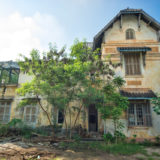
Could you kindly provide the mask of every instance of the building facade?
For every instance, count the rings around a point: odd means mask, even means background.
[[[101,58],[105,61],[109,54],[113,63],[118,63],[122,64],[116,69],[116,75],[122,76],[126,82],[125,86],[120,91],[122,95],[128,97],[130,104],[127,112],[125,112],[121,118],[121,121],[125,124],[124,133],[129,137],[136,135],[141,138],[151,138],[160,134],[160,117],[153,110],[153,106],[151,103],[151,99],[156,96],[156,93],[160,93],[160,24],[154,19],[142,10],[132,9],[126,9],[120,11],[94,38],[93,45],[93,49],[101,48]],[[37,126],[44,125],[48,125],[47,118],[43,114],[39,107],[28,106],[20,111],[15,110],[20,99],[16,95],[15,91],[18,86],[32,79],[32,77],[22,73],[19,74],[19,69],[17,65],[12,62],[5,63],[1,62],[1,66],[3,69],[1,72],[1,76],[5,74],[6,70],[10,78],[6,80],[9,84],[3,85],[3,81],[1,78],[1,85],[0,92],[1,90],[0,109],[0,122],[7,122],[13,118],[22,118],[29,124]],[[102,121],[96,108],[92,104],[86,111],[86,115],[85,128],[89,131],[97,131],[114,132],[112,119],[107,119],[106,122]],[[58,124],[63,124],[63,117],[62,113],[58,111],[54,111],[54,115]],[[19,75],[19,79],[13,78],[15,73]],[[77,123],[82,124],[80,117]],[[8,70],[6,64],[10,66],[11,70]]]
[[[142,10],[132,9],[126,9],[120,11],[94,38],[94,48],[100,47],[102,52],[102,57],[105,61],[105,58],[109,55],[111,55],[111,59],[113,63],[119,63],[122,65],[116,69],[116,74],[122,76],[126,82],[125,87],[121,89],[121,94],[129,98],[130,104],[128,110],[128,112],[121,118],[125,125],[125,133],[129,138],[133,135],[137,135],[139,137],[150,137],[155,136],[160,134],[160,116],[158,116],[154,113],[152,105],[150,101],[151,98],[155,97],[155,93],[160,93],[160,24],[154,19]],[[113,125],[111,125],[111,120],[106,121],[106,130],[111,131],[113,130]]]

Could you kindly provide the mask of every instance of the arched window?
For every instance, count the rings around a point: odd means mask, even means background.
[[[135,31],[132,29],[127,29],[126,32],[126,39],[135,39]]]

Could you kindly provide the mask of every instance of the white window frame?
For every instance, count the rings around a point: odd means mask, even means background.
[[[133,109],[134,113],[130,114],[132,113],[129,113],[129,107],[128,110],[128,123],[129,127],[152,127],[152,117],[151,106],[149,101],[147,102],[142,101],[140,102],[135,102],[137,101],[133,102],[133,101],[129,103],[132,103],[133,107]],[[140,106],[142,110],[142,121],[139,121],[143,123],[144,124],[138,124],[139,122],[138,123],[137,108],[138,104],[141,104],[141,106]],[[129,123],[130,119],[129,121],[130,118],[134,118],[134,121],[132,121],[136,124],[129,124],[130,122]],[[150,119],[150,123],[149,121],[147,125],[147,119],[146,121],[147,117],[146,119],[147,115]],[[150,113],[145,113],[145,109],[143,108],[147,108],[149,112]]]
[[[4,112],[2,116],[3,116],[1,123],[8,123],[10,120],[11,112],[11,102],[9,101],[0,101],[0,107],[2,107],[1,103],[5,103],[4,107],[5,106],[4,108]],[[9,106],[9,112],[10,113],[6,114],[6,109],[7,103],[10,103]],[[7,121],[4,120],[6,120],[5,117],[7,114],[9,117]]]
[[[37,118],[38,112],[38,107],[36,106],[28,105],[24,107],[24,122],[27,124],[31,124],[33,125],[37,124],[37,120],[38,116]],[[32,112],[31,110],[29,116],[30,121],[26,121],[26,112],[27,108],[31,108],[32,111],[32,109],[33,107],[36,108],[35,116],[36,116],[35,122],[31,122],[32,114]]]

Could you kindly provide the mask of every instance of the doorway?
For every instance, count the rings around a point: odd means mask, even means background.
[[[88,111],[88,122],[89,132],[93,132],[91,131],[96,132],[97,132],[98,128],[98,113],[96,108],[95,105],[94,106],[93,104],[89,106]]]

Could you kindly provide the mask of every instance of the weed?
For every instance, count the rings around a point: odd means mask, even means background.
[[[137,160],[145,160],[145,157],[136,157]]]
[[[105,142],[109,144],[109,143],[113,143],[115,140],[115,139],[111,133],[109,131],[108,133],[103,135],[103,138]]]
[[[143,153],[145,152],[144,147],[137,144],[112,144],[114,145],[110,145],[106,146],[106,151],[108,151],[110,153],[115,154],[128,155],[132,155],[138,153]]]
[[[150,157],[149,156],[148,160],[156,160],[154,158]]]
[[[139,144],[142,144],[144,146],[153,146],[153,143],[149,140],[147,139],[143,139],[145,140]]]
[[[147,152],[144,149],[144,147],[140,145],[136,144],[122,144],[124,143],[118,144],[107,144],[103,142],[82,142],[76,143],[78,142],[73,142],[69,143],[61,142],[60,145],[61,148],[65,148],[75,150],[88,150],[86,149],[95,150],[100,150],[105,152],[106,151],[113,154],[130,155],[134,154],[139,153],[145,154]]]
[[[155,156],[160,157],[160,154],[156,152],[152,152],[152,156]]]

